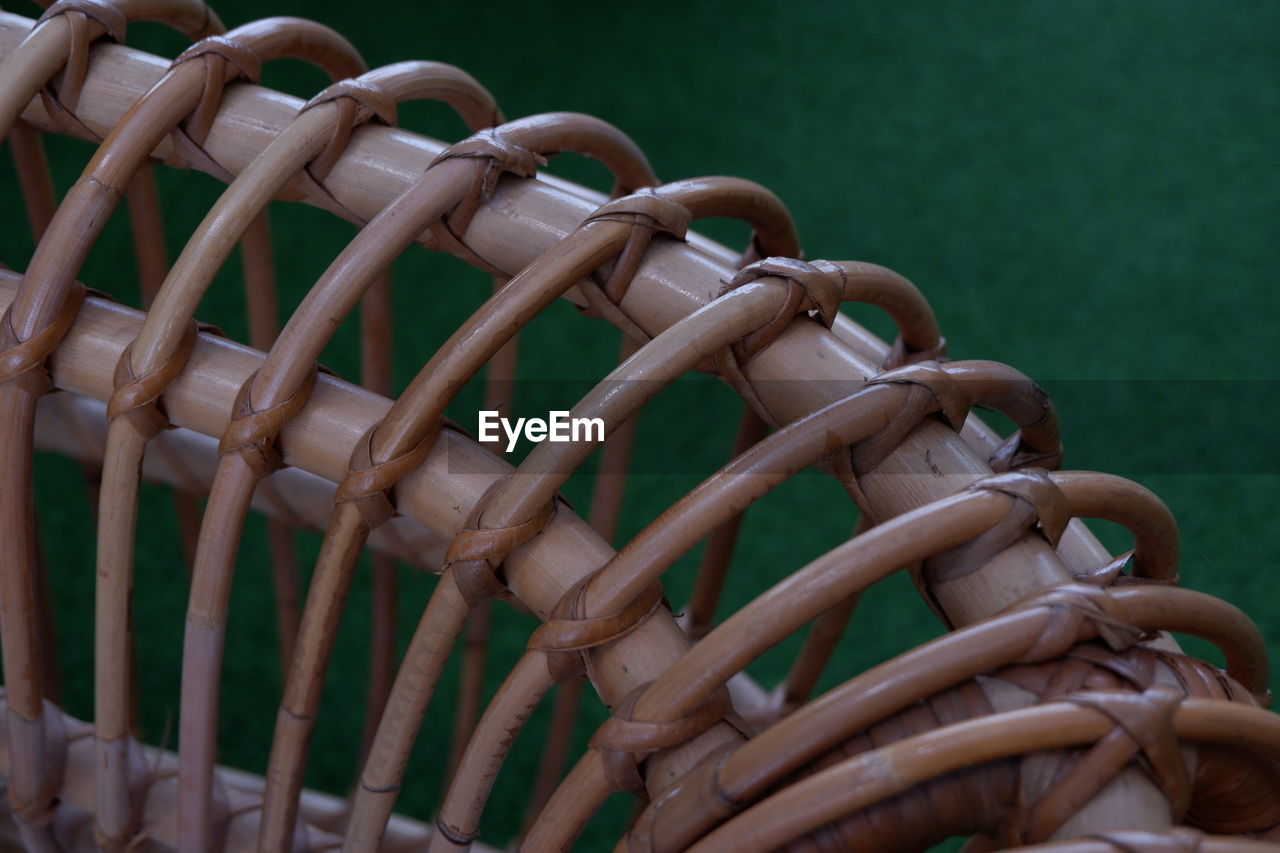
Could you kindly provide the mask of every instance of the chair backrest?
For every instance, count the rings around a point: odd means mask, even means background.
[[[0,641],[6,678],[0,748],[11,834],[28,848],[329,849],[460,849],[487,837],[482,812],[496,784],[526,795],[526,815],[504,818],[534,851],[568,846],[613,791],[635,795],[624,849],[925,849],[951,836],[978,836],[972,848],[1078,838],[1071,851],[1201,843],[1204,849],[1252,849],[1260,843],[1200,833],[1265,833],[1280,822],[1279,780],[1280,719],[1267,712],[1266,653],[1259,630],[1230,604],[1177,587],[1178,531],[1167,508],[1142,486],[1111,475],[1062,471],[1057,417],[1046,394],[1018,370],[990,361],[952,361],[930,307],[911,281],[872,263],[802,259],[796,228],[776,195],[745,179],[705,178],[659,183],[639,148],[611,124],[575,113],[507,120],[476,80],[449,65],[412,61],[370,71],[342,35],[300,18],[269,18],[228,31],[195,0],[59,0],[38,22],[0,12],[0,132],[7,134],[36,248],[25,269],[0,272]],[[639,411],[674,380],[701,370],[741,396],[742,416],[726,462],[614,551]],[[810,466],[832,477],[861,518],[849,539],[813,561],[780,567],[777,583],[721,617],[745,510]],[[67,692],[87,697],[85,721],[63,709],[55,633],[61,590],[42,554],[34,454],[45,449],[79,458],[96,509],[57,536],[91,538],[96,569],[91,609],[92,665]],[[393,395],[391,262],[416,243],[490,273],[494,290]],[[619,364],[568,408],[516,420],[518,333],[562,298],[620,330]],[[859,674],[832,655],[864,589],[904,568],[948,633]],[[283,322],[266,211],[311,204],[359,226],[319,276]],[[228,184],[177,257],[167,258],[157,165],[202,171]],[[133,233],[137,283],[79,281],[86,257],[122,201]],[[139,599],[156,600],[147,541],[175,519],[189,575],[168,578],[158,616],[182,634],[139,631]],[[238,244],[244,288],[243,342],[198,322],[197,312]],[[416,98],[447,102],[474,134],[449,145],[396,128],[397,104]],[[253,86],[264,63],[286,56],[314,63],[335,81],[309,102]],[[137,18],[165,21],[195,42],[173,62],[106,43]],[[76,135],[98,146],[76,183],[58,200],[42,145],[46,134]],[[547,157],[576,154],[598,159],[613,175],[610,197],[538,174]],[[319,367],[342,320],[359,312],[360,374],[343,378]],[[252,774],[219,764],[248,715],[274,731]],[[554,687],[536,762],[499,774],[517,735]],[[738,217],[753,235],[739,253],[695,235],[695,219]],[[749,679],[745,667],[809,628],[777,686]],[[868,302],[890,315],[898,337],[886,344],[839,312],[843,302]],[[232,604],[238,552],[269,584],[273,603]],[[1114,557],[1075,518],[1115,520],[1133,532],[1134,550]],[[666,600],[663,575],[705,540],[686,604]],[[471,378],[484,371],[477,436],[447,419]],[[349,607],[354,585],[366,606],[368,665],[352,664]],[[1167,631],[1203,636],[1223,650],[1225,670],[1183,655]],[[307,780],[358,759],[358,773],[345,798],[304,787]],[[598,726],[566,775],[587,683]],[[394,812],[405,781],[424,777],[440,799]],[[591,459],[596,468],[585,512],[560,492]],[[259,685],[222,679],[227,657],[258,657]],[[398,563],[438,576],[424,602],[405,588]],[[1001,411],[1017,429],[1002,438],[970,413],[976,406]],[[351,755],[312,734],[336,713]],[[166,645],[180,642],[180,672],[156,670]],[[169,710],[172,738],[142,724]],[[420,607],[404,650],[396,622]],[[245,531],[250,508],[266,514],[265,532]],[[171,486],[172,511],[141,483]],[[324,688],[335,655],[346,680]],[[519,442],[535,445],[517,464],[505,457]],[[495,687],[493,657],[514,658]],[[829,667],[838,686],[814,696]],[[322,532],[302,550],[295,530]],[[425,724],[432,754],[414,749]],[[425,300],[463,299],[436,287]]]

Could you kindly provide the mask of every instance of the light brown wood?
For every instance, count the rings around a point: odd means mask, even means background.
[[[227,85],[274,55],[299,55],[344,78],[364,70],[356,51],[332,31],[297,19],[266,19],[202,44],[172,64],[94,38],[121,35],[116,15],[156,17],[199,32],[219,25],[188,1],[121,0],[120,7],[71,2],[20,44],[33,22],[0,12],[0,131],[12,128],[37,249],[23,276],[0,270],[6,376],[0,388],[0,627],[4,658],[8,793],[17,830],[29,849],[56,852],[71,831],[56,822],[65,730],[88,731],[56,710],[46,584],[34,532],[30,466],[38,408],[56,422],[45,441],[103,461],[99,524],[94,761],[72,771],[96,779],[90,808],[96,844],[122,850],[159,820],[180,849],[202,853],[220,842],[223,801],[215,762],[219,674],[236,547],[255,497],[279,520],[336,485],[319,562],[301,612],[287,525],[271,522],[285,687],[267,774],[245,804],[262,817],[246,823],[262,849],[286,849],[322,811],[341,826],[343,850],[375,851],[386,835],[414,740],[454,642],[468,626],[450,782],[429,850],[467,849],[511,741],[554,682],[584,673],[613,714],[532,824],[522,846],[533,851],[567,846],[609,790],[642,790],[650,801],[618,848],[664,850],[807,844],[806,833],[861,844],[864,821],[913,822],[894,795],[976,766],[974,789],[948,801],[984,814],[1010,777],[1025,808],[998,823],[944,825],[1023,839],[1073,838],[1121,827],[1157,840],[1193,803],[1188,761],[1214,791],[1280,784],[1280,724],[1251,705],[1267,702],[1265,649],[1253,623],[1221,602],[1158,586],[1112,587],[1122,568],[1072,516],[1117,520],[1133,532],[1133,583],[1176,583],[1179,539],[1169,511],[1144,488],[1099,473],[1047,473],[1062,457],[1049,400],[1016,370],[989,362],[937,363],[945,348],[929,307],[910,281],[868,263],[805,261],[784,206],[772,193],[740,179],[697,178],[659,187],[641,153],[620,131],[590,117],[557,112],[514,121],[450,147],[393,128],[395,99],[430,77],[425,92],[452,100],[474,130],[500,120],[492,101],[461,71],[397,66],[338,84],[309,104],[246,84]],[[442,421],[451,394],[493,358],[491,387],[512,376],[515,332],[560,296],[617,326],[634,341],[622,364],[572,412],[602,418],[613,437],[589,525],[558,502],[554,492],[599,443],[542,444],[514,469]],[[147,457],[156,473],[210,496],[194,554],[184,653],[176,785],[144,802],[132,792],[148,778],[132,735],[129,603],[138,484]],[[427,547],[443,573],[393,680],[394,628],[376,631],[366,755],[349,811],[336,818],[301,789],[311,726],[359,551],[373,541],[392,551]],[[775,433],[746,428],[732,461],[615,553],[607,543],[618,509],[629,422],[658,388],[696,367],[716,372]],[[857,534],[713,628],[710,615],[727,572],[733,522],[750,503],[810,463],[834,473],[865,519]],[[388,265],[413,242],[459,255],[502,283],[394,401],[389,400]],[[805,702],[836,635],[865,586],[905,565],[952,634]],[[275,197],[307,201],[363,226],[278,334],[265,206]],[[231,185],[164,280],[150,156],[210,172]],[[147,314],[88,298],[74,278],[103,222],[129,187]],[[237,238],[245,237],[251,349],[194,332],[194,309]],[[544,621],[476,725],[491,597],[508,594]],[[55,211],[33,127],[103,140],[81,179]],[[660,599],[660,576],[682,554],[718,529],[688,637]],[[317,373],[315,362],[337,323],[362,304],[365,388]],[[774,700],[739,674],[758,654],[817,619],[813,639]],[[537,173],[540,156],[563,150],[595,156],[614,172],[616,201]],[[754,229],[742,255],[685,231],[689,218],[735,215]],[[890,348],[836,312],[845,298],[880,305],[900,328]],[[1206,635],[1225,651],[1226,674],[1180,656],[1164,630]],[[1280,821],[1280,802],[1242,812],[1225,803],[1222,825],[1253,833]],[[977,404],[1003,411],[1019,429],[1003,444],[969,412]],[[375,564],[375,614],[394,611],[393,565]],[[195,476],[182,456],[208,447],[194,433],[221,439],[209,478]],[[105,441],[83,423],[93,399],[111,399]],[[35,96],[63,62],[66,103]],[[1257,746],[1258,753],[1181,746],[1178,739]],[[38,404],[53,383],[67,399]]]

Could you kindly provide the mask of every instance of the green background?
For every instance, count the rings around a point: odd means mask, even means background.
[[[1275,250],[1280,243],[1276,154],[1280,147],[1280,4],[1167,2],[816,3],[348,3],[234,0],[214,6],[229,26],[269,13],[310,16],[345,33],[373,66],[416,57],[452,62],[468,70],[492,91],[508,117],[565,109],[599,115],[633,136],[664,180],[708,174],[742,175],[774,189],[792,211],[808,257],[876,261],[909,276],[930,298],[954,357],[1004,360],[1044,383],[1060,406],[1069,468],[1102,469],[1132,476],[1164,497],[1183,528],[1183,585],[1225,597],[1255,618],[1273,648],[1280,638],[1273,515],[1280,473],[1271,418],[1278,407]],[[222,761],[259,772],[264,766],[280,687],[262,523],[255,516],[240,551],[224,676]],[[725,458],[738,408],[730,394],[704,380],[664,396],[645,415],[619,539],[630,536]],[[91,717],[93,544],[86,497],[74,462],[42,455],[37,464],[39,512],[55,594],[66,707],[82,719]],[[145,491],[135,596],[144,735],[160,742],[176,714],[185,583],[169,501],[159,489]],[[820,475],[806,473],[753,509],[723,606],[726,613],[845,538],[855,517],[841,492]],[[396,384],[399,389],[488,292],[486,276],[415,248],[396,264]],[[307,783],[341,793],[354,775],[365,672],[368,594],[363,574],[350,604],[319,724]],[[538,383],[548,399],[521,401],[528,414],[553,404],[557,388],[581,390],[612,367],[616,334],[558,304],[523,337],[522,380],[575,379],[571,384]],[[937,634],[940,628],[901,578],[865,596],[824,687]],[[295,204],[273,215],[284,310],[292,307],[351,235],[351,227]],[[398,807],[426,819],[437,801],[454,695],[452,668],[433,703]],[[539,713],[521,738],[485,816],[483,839],[503,843],[516,830],[546,715]],[[207,175],[165,172],[162,176],[171,255],[178,251],[220,189]],[[81,278],[135,303],[127,226],[113,220]],[[22,270],[32,251],[7,156],[0,167],[0,262]],[[235,264],[215,284],[200,313],[240,340],[247,334]],[[523,648],[532,620],[499,608],[490,689]],[[462,124],[439,107],[416,105],[402,109],[403,126],[450,140],[463,134]],[[307,98],[325,84],[318,72],[287,64],[267,69],[263,82]],[[50,140],[59,190],[70,187],[92,150],[85,142]],[[401,571],[403,641],[431,590],[431,578]],[[348,323],[324,359],[346,378],[359,376],[355,329]],[[172,56],[183,44],[156,27],[136,26],[130,43]],[[628,811],[616,803],[589,830],[583,846],[600,850]],[[768,685],[784,674],[795,641],[766,656],[750,671]],[[565,160],[551,170],[603,189],[608,184],[598,165]],[[693,556],[672,570],[667,588],[677,606],[687,598]],[[746,237],[733,223],[709,223],[708,233],[736,246]],[[594,698],[583,713],[579,747],[604,714]],[[474,392],[451,413],[474,427]],[[586,506],[590,486],[582,480],[567,490],[579,508]],[[854,309],[855,316],[887,334],[884,318]],[[1127,547],[1122,532],[1098,527],[1112,547]],[[299,537],[307,567],[319,537]]]

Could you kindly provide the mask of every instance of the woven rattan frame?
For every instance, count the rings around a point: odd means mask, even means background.
[[[0,641],[6,678],[0,754],[12,832],[28,849],[463,849],[483,835],[482,810],[514,736],[552,686],[562,684],[523,849],[563,849],[611,791],[635,792],[640,807],[618,850],[923,849],[949,836],[972,836],[968,850],[1271,849],[1280,821],[1280,720],[1267,711],[1266,650],[1255,626],[1231,604],[1177,587],[1178,533],[1169,511],[1142,486],[1103,473],[1063,472],[1056,416],[1047,396],[1019,371],[990,361],[951,361],[928,303],[909,280],[871,263],[804,260],[788,212],[769,190],[731,177],[658,182],[640,150],[616,128],[588,116],[556,112],[507,122],[485,90],[461,70],[411,61],[371,71],[341,35],[300,18],[269,18],[228,31],[196,0],[58,0],[38,22],[0,12],[0,132],[10,140],[37,249],[24,272],[0,269]],[[491,403],[513,377],[517,332],[559,297],[623,331],[622,363],[572,410],[606,423],[602,477],[585,520],[557,492],[600,442],[543,443],[516,469],[443,418],[452,394],[486,365]],[[94,721],[72,720],[47,698],[47,600],[33,522],[31,455],[37,446],[83,456],[99,478]],[[309,741],[357,555],[371,546],[377,607],[394,608],[393,563],[399,559],[441,574],[404,659],[396,665],[394,636],[375,631],[366,759],[349,802],[302,789]],[[192,561],[176,754],[137,743],[130,728],[132,638],[130,604],[139,480],[171,483]],[[615,553],[612,538],[636,412],[661,388],[693,369],[714,373],[745,399],[734,458]],[[219,676],[236,548],[250,507],[268,513],[285,687],[265,779],[215,766]],[[717,625],[712,619],[744,508],[808,465],[835,476],[862,513],[856,534]],[[432,357],[400,397],[389,400],[389,262],[416,242],[493,273],[495,293]],[[950,633],[811,698],[815,684],[863,589],[905,566]],[[278,320],[265,208],[276,199],[314,204],[362,227],[283,325]],[[411,749],[445,662],[461,639],[462,675],[446,794],[431,825],[392,815]],[[164,258],[153,162],[209,172],[229,186],[172,266]],[[134,227],[143,305],[128,308],[76,281],[89,247],[121,199]],[[543,621],[497,694],[482,708],[483,647],[493,598],[508,599]],[[199,299],[239,242],[251,332],[243,345],[197,323]],[[265,61],[285,55],[318,64],[335,82],[307,103],[249,86]],[[450,146],[395,128],[397,103],[422,97],[447,102],[475,133]],[[41,147],[41,133],[68,133],[101,143],[77,184],[57,203]],[[359,385],[321,371],[316,362],[339,320],[360,306],[364,347]],[[613,714],[563,780],[557,778],[581,684],[589,683]],[[737,675],[767,648],[813,624],[789,679],[768,695]],[[546,158],[568,151],[601,160],[616,181],[611,199],[537,173]],[[162,20],[195,42],[172,62],[117,46],[133,19]],[[689,612],[678,622],[661,593],[662,572],[709,537]],[[740,256],[689,231],[694,219],[742,218],[754,235]],[[303,601],[289,533],[297,525],[325,531],[324,546]],[[846,300],[878,305],[899,332],[888,346],[838,312]],[[1134,551],[1115,558],[1075,518],[1118,521],[1133,533]],[[1167,631],[1203,636],[1223,650],[1226,670],[1183,656]],[[977,405],[1001,410],[1018,429],[1002,440],[969,413]]]

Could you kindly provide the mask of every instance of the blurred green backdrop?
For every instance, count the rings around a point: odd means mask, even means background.
[[[1280,473],[1271,419],[1279,407],[1276,270],[1280,231],[1276,152],[1280,150],[1280,5],[1273,3],[1126,2],[844,3],[448,3],[219,0],[214,6],[230,27],[270,13],[310,16],[347,34],[372,66],[418,57],[457,63],[490,88],[509,118],[556,109],[598,114],[634,137],[664,180],[706,174],[738,174],[772,187],[792,209],[808,256],[878,262],[909,276],[930,297],[954,356],[1008,361],[1047,385],[1063,418],[1068,465],[1131,475],[1167,500],[1184,536],[1183,583],[1240,604],[1258,622],[1272,647],[1280,648],[1280,594],[1270,576],[1279,554],[1273,517]],[[254,517],[240,555],[225,668],[222,761],[261,773],[280,689],[262,521]],[[39,510],[55,595],[66,705],[79,717],[91,718],[93,543],[87,500],[74,462],[43,455],[37,466]],[[687,393],[665,394],[644,417],[620,538],[633,534],[724,458],[732,438],[737,402],[708,380],[690,379],[706,409],[690,416]],[[136,600],[146,738],[163,740],[176,712],[185,583],[170,504],[158,489],[146,490]],[[727,612],[846,537],[855,516],[834,483],[806,473],[753,509],[723,608]],[[453,260],[413,250],[396,264],[396,386],[400,388],[488,292],[487,278]],[[363,576],[350,605],[320,722],[308,784],[341,793],[354,773],[366,659],[368,591]],[[866,595],[824,687],[937,634],[939,627],[900,578]],[[615,333],[558,304],[523,337],[521,379],[593,380],[613,366]],[[351,235],[351,227],[295,204],[274,209],[283,311],[292,307]],[[436,804],[454,697],[451,670],[432,706],[399,808],[426,819]],[[545,720],[544,708],[519,742],[487,813],[483,838],[501,843],[515,833]],[[162,173],[171,255],[175,256],[221,187],[204,174]],[[126,223],[118,216],[95,249],[81,279],[136,304]],[[0,262],[22,270],[32,251],[7,155],[0,166]],[[243,341],[247,331],[234,263],[212,288],[201,315]],[[520,652],[533,622],[501,607],[489,689]],[[415,104],[401,111],[404,127],[451,140],[463,134],[462,124],[439,107]],[[325,84],[317,71],[287,64],[268,68],[263,83],[307,98]],[[92,151],[85,142],[49,140],[59,190],[69,188]],[[401,572],[403,641],[431,590],[432,578]],[[355,330],[349,322],[324,359],[344,377],[359,376]],[[141,24],[130,31],[130,43],[171,57],[184,45],[170,33]],[[628,811],[617,803],[590,828],[583,847],[600,850]],[[556,161],[551,171],[602,188],[608,183],[596,165]],[[761,660],[751,673],[770,684],[784,673],[794,641]],[[687,597],[694,554],[670,574],[669,595],[678,604]],[[579,746],[604,715],[594,698],[583,712]],[[711,222],[711,235],[741,246],[743,230]],[[452,413],[474,427],[475,394]],[[303,564],[309,568],[319,537],[302,535]],[[580,508],[590,495],[585,480],[567,490]],[[1098,528],[1115,548],[1125,547],[1123,534]],[[884,335],[884,318],[853,312]],[[13,3],[10,11],[36,16],[35,6]]]

